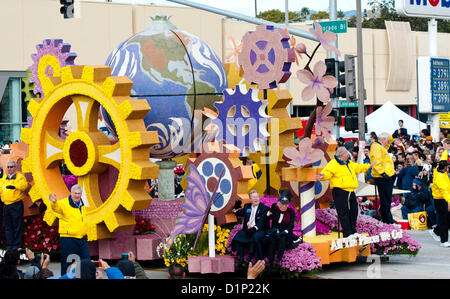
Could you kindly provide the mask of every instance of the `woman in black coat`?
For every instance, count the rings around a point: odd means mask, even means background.
[[[266,235],[269,244],[268,249],[268,257],[271,265],[279,266],[284,253],[286,249],[291,249],[297,247],[300,242],[300,238],[293,234],[293,231],[295,219],[295,211],[291,208],[288,207],[290,200],[292,196],[288,190],[280,192],[281,195],[277,203],[272,205],[268,214],[271,221],[271,228]],[[277,254],[275,259],[275,250]]]

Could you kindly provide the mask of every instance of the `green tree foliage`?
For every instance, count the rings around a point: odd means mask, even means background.
[[[308,7],[303,7],[300,11],[300,18],[303,20],[307,19],[307,18],[310,14],[311,13]]]
[[[285,21],[285,12],[281,12],[281,11],[277,9],[273,9],[268,11],[260,12],[257,16],[257,18],[264,19],[264,20],[276,23],[284,23]],[[296,22],[301,21],[301,19],[300,15],[295,12],[294,12],[289,11],[288,14],[289,22]]]
[[[329,13],[325,11],[319,11],[316,13],[314,13],[310,15],[310,19],[312,20],[323,19],[329,19]]]
[[[371,8],[369,12],[365,10],[364,15],[369,15],[374,17],[367,17],[362,20],[362,27],[365,28],[382,29],[386,29],[385,25],[385,21],[400,21],[409,22],[411,27],[411,31],[428,31],[428,18],[406,17],[401,16],[396,12],[394,0],[381,0],[377,1],[370,1]],[[450,23],[449,21],[438,19],[438,32],[450,33]],[[348,19],[348,27],[356,27],[356,16],[353,16]]]
[[[346,16],[345,15],[343,11],[341,10],[340,9],[337,13],[337,18],[342,19]]]

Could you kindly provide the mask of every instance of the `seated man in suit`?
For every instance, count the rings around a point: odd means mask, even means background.
[[[297,236],[293,234],[294,223],[295,221],[295,212],[293,209],[288,207],[292,196],[289,190],[280,191],[280,196],[277,203],[274,203],[271,207],[269,213],[269,219],[271,219],[271,229],[268,230],[263,242],[268,242],[268,258],[271,266],[279,267],[282,258],[286,249],[292,249],[296,247],[301,243],[301,239]],[[275,250],[277,254],[275,259]]]
[[[245,204],[241,210],[240,208],[242,203],[238,199],[232,211],[238,217],[244,217],[243,223],[243,229],[236,234],[232,241],[232,250],[237,251],[240,259],[239,261],[242,266],[247,266],[256,251],[256,259],[259,260],[263,259],[262,240],[264,236],[265,232],[268,228],[268,220],[267,216],[269,209],[266,205],[260,203],[260,197],[257,191],[253,190],[249,192],[250,203]],[[247,246],[249,249],[249,253],[247,258],[244,262],[244,250]]]

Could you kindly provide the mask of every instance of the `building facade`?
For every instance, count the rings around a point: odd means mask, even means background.
[[[32,65],[31,55],[36,52],[36,45],[49,38],[61,38],[72,45],[72,51],[78,54],[74,64],[100,65],[104,64],[109,54],[122,42],[145,28],[154,16],[160,13],[170,17],[170,21],[179,29],[194,34],[211,46],[223,62],[227,62],[226,56],[234,50],[231,36],[238,44],[245,32],[255,30],[255,25],[189,7],[179,7],[125,4],[106,2],[81,2],[80,18],[66,19],[59,13],[60,5],[59,0],[1,0],[0,5],[0,26],[3,45],[0,51],[0,73],[16,72],[16,77],[9,76],[2,95],[0,121],[4,138],[13,141],[18,138],[16,126],[26,123],[26,113],[21,112],[26,103],[20,100],[20,79],[27,68]],[[390,101],[412,116],[417,117],[417,100],[416,57],[428,55],[428,32],[412,32],[408,23],[396,22],[386,22],[387,30],[371,29],[363,29],[363,53],[364,81],[366,92],[365,110],[370,113],[386,102]],[[303,101],[300,96],[304,86],[296,77],[296,72],[308,62],[304,55],[299,61],[299,65],[294,63],[291,69],[292,75],[289,81],[289,88],[294,98],[293,114],[297,116],[308,116],[315,104],[315,100]],[[343,55],[348,54],[356,55],[356,28],[348,28],[348,33],[338,34],[338,47]],[[450,50],[446,45],[450,44],[450,34],[438,33],[438,55],[442,57],[450,57]],[[303,42],[309,52],[314,49],[316,43],[296,36],[296,43]],[[319,48],[312,63],[329,57],[329,53]],[[340,113],[356,113],[357,107],[342,107]],[[312,26],[304,24],[289,24],[293,27],[308,30]],[[8,122],[8,129],[3,126]]]

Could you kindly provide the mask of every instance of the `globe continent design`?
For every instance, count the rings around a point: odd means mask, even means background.
[[[222,97],[222,91],[228,87],[226,72],[221,61],[212,49],[204,42],[194,35],[178,30],[144,30],[123,42],[110,54],[106,62],[111,68],[112,76],[128,76],[133,82],[131,96],[137,99],[146,98],[152,110],[143,118],[148,131],[158,131],[159,143],[151,148],[150,152],[151,158],[172,158],[194,151],[194,143],[200,144],[206,137],[199,126],[200,121],[194,120],[194,110],[203,110],[203,108],[215,109],[213,104]],[[102,116],[111,134],[117,137],[114,126],[103,107]],[[194,142],[194,127],[198,133]]]

